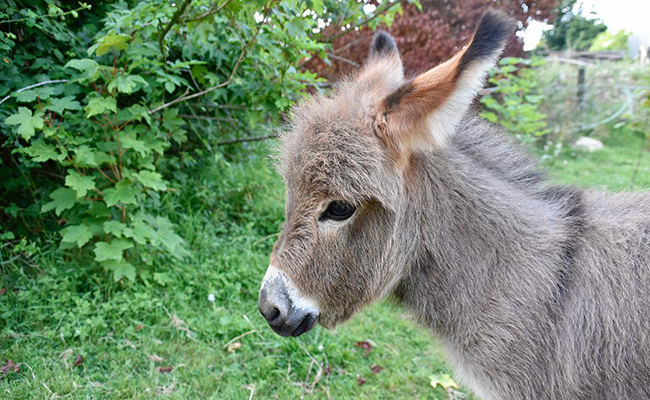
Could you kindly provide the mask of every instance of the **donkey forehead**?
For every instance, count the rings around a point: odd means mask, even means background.
[[[351,112],[338,115],[323,113],[294,125],[291,132],[287,133],[283,139],[280,160],[280,170],[290,191],[302,191],[308,193],[316,193],[353,199],[372,196],[374,189],[379,189],[384,170],[388,164],[377,140],[372,134],[372,121],[369,117]]]
[[[360,196],[367,197],[361,193],[367,193],[375,187],[381,177],[383,166],[381,160],[382,156],[377,147],[365,134],[346,128],[335,128],[299,141],[284,153],[286,167],[283,174],[288,187],[296,189],[301,188],[310,193],[317,192],[332,196],[348,197],[352,199]]]

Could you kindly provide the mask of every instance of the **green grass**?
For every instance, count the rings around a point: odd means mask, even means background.
[[[284,339],[273,334],[257,311],[257,290],[283,215],[283,186],[265,158],[251,156],[246,162],[231,164],[222,159],[187,182],[182,194],[161,200],[161,211],[174,216],[190,246],[192,257],[182,262],[153,255],[150,273],[145,270],[136,284],[110,283],[109,275],[85,265],[83,257],[56,250],[54,245],[44,240],[33,258],[37,265],[2,264],[1,286],[7,290],[0,298],[0,364],[11,360],[20,366],[20,372],[9,372],[0,382],[0,397],[10,399],[91,398],[98,399],[249,399],[290,399],[294,398],[319,399],[447,399],[444,389],[430,387],[430,375],[451,372],[435,340],[423,329],[412,323],[399,307],[384,302],[370,307],[332,333],[319,327],[299,339]],[[614,190],[650,188],[650,155],[644,152],[634,185],[629,184],[637,161],[640,139],[624,131],[615,131],[605,139],[605,151],[589,154],[565,149],[546,166],[558,181],[588,187],[604,187]],[[153,282],[152,271],[163,272],[170,278],[165,287]],[[363,340],[372,345],[370,352],[354,345]],[[370,366],[379,366],[383,369],[374,375]],[[75,367],[74,363],[79,354],[85,360]],[[206,299],[211,292],[216,300],[211,303]]]
[[[641,190],[650,188],[650,154],[648,154],[649,142],[624,129],[613,129],[609,128],[611,133],[597,137],[604,143],[604,149],[593,153],[582,152],[574,150],[569,147],[564,148],[559,155],[550,161],[546,161],[545,165],[557,182],[576,185],[580,187],[614,191],[631,190]],[[640,155],[642,145],[643,149]]]

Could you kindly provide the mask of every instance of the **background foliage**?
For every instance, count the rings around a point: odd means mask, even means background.
[[[539,1],[505,0],[488,1],[478,0],[453,1],[449,0],[425,0],[415,4],[406,4],[402,15],[393,22],[387,29],[396,39],[407,73],[420,73],[444,61],[467,44],[483,12],[488,8],[495,8],[504,11],[517,21],[519,29],[525,29],[532,20],[546,22],[554,20],[558,0]],[[327,60],[322,60],[317,57],[308,62],[307,66],[321,76],[334,79],[357,68],[363,61],[367,47],[374,32],[368,29],[359,29],[342,36],[333,28],[328,28],[325,33],[332,36],[333,53],[337,58],[331,57]],[[523,41],[514,34],[510,39],[504,54],[508,56],[523,56]]]
[[[11,0],[0,1],[1,46],[0,83],[2,134],[1,162],[0,223],[6,238],[37,237],[59,231],[62,249],[80,248],[116,279],[135,280],[138,271],[161,283],[166,279],[151,266],[152,254],[163,253],[178,259],[188,255],[184,239],[177,234],[172,220],[158,212],[165,194],[174,193],[194,169],[221,156],[219,146],[242,137],[268,136],[267,125],[281,116],[306,88],[322,81],[313,73],[296,67],[301,60],[315,53],[324,54],[329,43],[316,33],[319,20],[337,21],[334,25],[365,24],[369,18],[360,2],[271,0],[214,2],[207,0],[81,3],[74,9],[54,0],[25,4]],[[373,25],[389,21],[400,6],[396,4],[392,13],[374,16]]]
[[[579,5],[577,0],[563,0],[559,5],[556,11],[557,15],[552,25],[552,28],[543,34],[543,41],[545,46],[552,50],[564,50],[568,49],[581,51],[589,49],[599,35],[608,29],[599,19],[583,15],[584,11],[581,2]]]

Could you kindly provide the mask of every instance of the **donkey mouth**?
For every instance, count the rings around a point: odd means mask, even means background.
[[[291,323],[288,321],[284,324],[278,326],[274,326],[274,324],[269,323],[270,326],[275,333],[281,336],[286,337],[297,337],[309,331],[315,327],[318,322],[319,317],[317,314],[313,314],[309,313],[301,320],[297,321],[297,323]]]

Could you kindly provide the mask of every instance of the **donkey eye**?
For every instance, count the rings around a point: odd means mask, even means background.
[[[327,208],[320,217],[319,220],[322,221],[330,219],[330,220],[341,221],[345,220],[349,218],[353,215],[356,210],[355,206],[347,202],[341,201],[334,201],[329,204]]]

